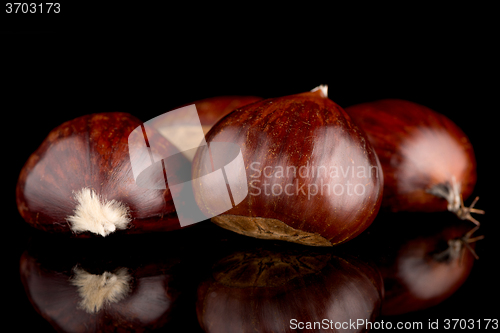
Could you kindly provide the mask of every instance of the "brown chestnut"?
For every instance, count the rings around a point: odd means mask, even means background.
[[[199,115],[201,124],[205,135],[216,122],[234,110],[261,100],[261,97],[253,96],[217,96],[196,101],[189,104],[195,104]]]
[[[252,237],[282,240],[316,246],[330,246],[350,240],[362,232],[372,222],[380,206],[383,183],[383,177],[376,154],[364,134],[341,108],[326,96],[326,86],[310,92],[259,101],[235,110],[216,123],[206,135],[207,146],[199,147],[193,162],[192,175],[195,198],[201,210],[208,216],[213,216],[212,221],[222,227]],[[225,187],[219,193],[213,190],[215,186],[205,176],[220,169],[224,172],[233,207],[221,214],[213,214],[220,211],[221,200]],[[234,163],[228,169],[230,152],[224,148],[227,143],[239,146],[243,163]]]
[[[393,211],[412,211],[433,212],[447,210],[454,213],[461,219],[467,219],[478,225],[479,223],[470,213],[484,214],[484,211],[474,208],[477,197],[468,208],[462,202],[471,195],[477,178],[476,171],[476,162],[472,146],[468,138],[458,126],[445,116],[417,103],[398,99],[387,99],[350,106],[345,110],[366,133],[380,160],[384,175],[384,187],[382,208]]]
[[[18,209],[23,218],[31,225],[41,230],[55,232],[69,232],[86,236],[92,234],[104,236],[119,230],[132,233],[169,230],[180,228],[170,190],[163,174],[155,174],[150,180],[164,185],[165,189],[151,189],[138,186],[133,176],[129,154],[128,135],[143,123],[128,113],[112,112],[86,115],[64,123],[52,130],[42,144],[29,158],[20,173],[16,190],[16,196]],[[177,148],[153,129],[148,129],[149,139],[156,142],[152,152],[164,157],[178,152]]]
[[[178,113],[178,117],[183,119],[173,118],[157,117],[148,122],[151,127],[155,129],[166,138],[172,138],[177,143],[177,147],[186,157],[191,162],[196,151],[189,148],[197,145],[201,142],[191,142],[200,138],[196,134],[200,124],[205,135],[215,123],[233,110],[263,99],[262,98],[254,96],[217,96],[196,101],[179,107],[180,108],[194,104],[196,108],[199,120],[189,117],[182,113]],[[173,121],[176,125],[172,126]],[[189,147],[188,149],[183,147]]]

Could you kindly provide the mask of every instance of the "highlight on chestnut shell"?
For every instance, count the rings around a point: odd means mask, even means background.
[[[471,195],[477,178],[476,171],[476,161],[471,143],[461,129],[449,119],[425,106],[405,100],[395,99],[386,99],[347,107],[345,110],[367,135],[380,160],[384,175],[384,187],[382,208],[392,211],[415,211],[432,212],[449,210],[463,220],[468,220],[478,225],[480,224],[470,213],[484,214],[483,210],[473,208],[479,198],[477,196],[470,206],[466,207],[463,202]]]
[[[52,130],[40,146],[28,159],[20,173],[16,189],[16,197],[18,209],[22,217],[33,227],[50,232],[64,232],[87,237],[91,235],[106,236],[119,230],[128,233],[171,230],[180,228],[168,183],[165,189],[150,189],[139,187],[134,180],[129,155],[128,135],[137,127],[142,125],[142,121],[127,113],[111,112],[86,115],[66,122]],[[155,131],[150,129],[150,139],[155,141],[154,154],[166,156],[179,153],[177,148]],[[167,184],[162,174],[158,176],[150,181]],[[184,164],[169,166],[175,169]]]
[[[213,222],[222,227],[251,237],[289,241],[312,246],[331,246],[354,238],[370,225],[379,209],[382,197],[383,177],[378,159],[365,134],[353,123],[344,110],[326,96],[326,85],[310,92],[258,101],[233,111],[216,123],[206,135],[207,145],[198,149],[194,158],[192,171],[193,189],[198,206],[208,216],[214,216],[213,211],[220,211],[222,193],[212,193],[214,186],[203,177],[215,171],[224,171],[228,191],[233,202],[232,208],[212,218]],[[239,163],[228,169],[220,167],[232,161],[226,161],[228,153],[215,148],[226,143],[239,145],[244,163]],[[244,172],[246,176],[246,183],[233,184],[232,179]]]

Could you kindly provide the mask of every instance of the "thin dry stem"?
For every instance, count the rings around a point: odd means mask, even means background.
[[[463,200],[462,195],[460,195],[460,199],[461,205],[457,212],[454,213],[462,220],[468,220],[472,222],[478,226],[480,225],[480,222],[475,219],[475,218],[471,216],[471,213],[481,214],[485,214],[485,211],[483,210],[473,208],[479,199],[478,195],[469,207],[465,207]]]
[[[479,199],[477,196],[469,207],[465,207],[462,196],[461,191],[461,184],[456,181],[455,177],[452,177],[451,182],[447,182],[438,184],[426,191],[438,197],[446,199],[448,203],[447,210],[457,215],[458,218],[462,220],[468,220],[479,226],[480,222],[475,219],[470,213],[481,214],[485,214],[484,210],[473,208]]]

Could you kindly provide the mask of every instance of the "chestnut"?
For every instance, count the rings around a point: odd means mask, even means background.
[[[198,112],[203,131],[206,134],[215,123],[229,113],[234,110],[263,99],[263,98],[255,96],[219,96],[215,97],[211,97],[196,101],[189,104],[195,104]]]
[[[148,124],[166,138],[176,143],[177,148],[184,154],[189,161],[192,161],[196,150],[190,149],[189,148],[197,145],[201,142],[192,142],[199,139],[196,133],[200,124],[205,135],[215,123],[223,117],[235,109],[263,99],[255,96],[218,96],[200,100],[187,104],[179,106],[179,108],[194,104],[196,108],[199,119],[194,119],[180,112],[176,118],[168,117],[157,117],[148,122]],[[173,121],[176,125],[172,126]]]
[[[476,169],[476,162],[472,145],[461,129],[449,119],[425,106],[405,100],[395,99],[386,99],[346,107],[346,111],[365,132],[380,159],[384,175],[384,185],[382,209],[393,211],[412,211],[433,212],[447,210],[454,213],[461,219],[467,219],[478,225],[479,223],[470,213],[484,214],[484,211],[474,208],[477,197],[468,208],[462,202],[471,195],[477,178]]]
[[[40,233],[32,239],[20,259],[20,276],[27,297],[34,308],[57,332],[142,332],[160,329],[176,331],[202,332],[197,322],[195,309],[196,291],[199,281],[196,273],[199,266],[187,252],[182,243],[187,243],[187,238],[173,230],[172,235],[165,233],[138,235],[132,240],[128,236],[103,239],[72,239],[58,235]]]
[[[106,236],[118,230],[129,233],[171,230],[180,228],[170,190],[162,173],[151,176],[150,181],[162,184],[166,189],[152,189],[139,186],[133,176],[129,154],[128,136],[133,130],[142,125],[142,121],[127,113],[112,112],[86,115],[66,122],[52,130],[40,146],[28,159],[20,173],[16,189],[17,207],[24,220],[34,227],[46,231],[71,233],[82,236],[95,235]],[[149,139],[155,142],[152,152],[161,156],[168,156],[179,152],[177,148],[153,129],[148,129]]]
[[[251,237],[282,240],[315,246],[331,246],[354,238],[370,225],[379,209],[382,197],[383,179],[378,158],[364,134],[351,120],[344,110],[326,96],[326,85],[310,92],[262,100],[232,111],[214,125],[206,135],[207,146],[200,147],[195,154],[192,168],[193,190],[198,206],[208,216],[215,216],[211,220],[219,226]],[[228,210],[220,214],[222,197],[227,195],[225,187],[220,188],[220,192],[213,191],[215,186],[206,175],[223,170],[231,203]],[[239,147],[242,161],[237,163],[232,160],[236,154],[226,147],[228,143]]]
[[[354,321],[355,327],[354,332],[365,332],[375,320],[379,312],[383,295],[383,287],[380,273],[367,263],[348,256],[336,255],[325,249],[299,246],[292,247],[276,245],[269,246],[258,244],[245,249],[238,247],[230,254],[215,262],[208,277],[199,285],[196,309],[200,326],[208,333],[241,332],[337,332],[343,329],[351,329]]]
[[[479,227],[471,228],[469,223],[462,222],[458,223],[455,219],[441,213],[435,213],[431,215],[424,213],[401,213],[385,214],[378,214],[376,219],[364,234],[346,245],[352,253],[357,253],[367,260],[372,260],[381,273],[384,281],[385,297],[382,306],[381,315],[397,315],[430,308],[442,302],[456,292],[467,279],[478,256],[474,250],[476,241],[482,239],[482,235],[474,235]]]

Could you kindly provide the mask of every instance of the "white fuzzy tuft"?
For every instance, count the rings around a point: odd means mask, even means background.
[[[118,269],[112,273],[107,271],[100,275],[89,273],[81,268],[75,267],[73,271],[75,275],[71,280],[72,284],[77,287],[79,295],[81,299],[79,303],[80,308],[84,309],[87,313],[97,313],[104,305],[117,302],[121,300],[129,293],[131,277],[125,268]]]
[[[314,91],[320,90],[325,98],[329,97],[328,96],[328,86],[326,85],[321,85],[317,87],[315,87],[315,88],[310,91],[312,92],[316,92]]]
[[[75,193],[74,197],[77,202],[77,205],[74,211],[74,215],[68,217],[67,220],[71,226],[71,230],[77,233],[88,231],[98,234],[102,236],[106,236],[118,229],[125,229],[130,221],[129,210],[125,204],[115,200],[107,201],[101,198],[95,191],[88,188],[83,188],[82,190]]]

